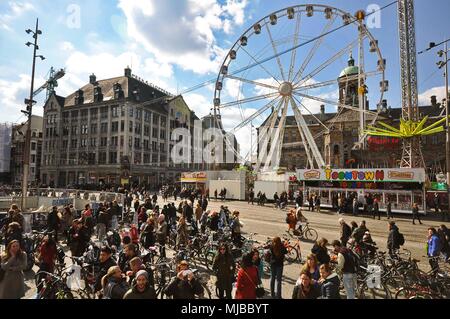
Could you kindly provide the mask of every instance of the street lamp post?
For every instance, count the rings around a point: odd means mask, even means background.
[[[34,43],[28,42],[25,44],[28,46],[33,45],[33,55],[32,70],[31,83],[30,94],[29,99],[25,99],[25,103],[27,107],[26,111],[22,109],[22,112],[28,116],[27,126],[25,138],[23,168],[22,195],[21,207],[23,211],[25,207],[26,196],[28,188],[29,167],[30,161],[31,130],[32,108],[35,102],[33,99],[34,85],[35,69],[36,59],[38,56],[42,60],[46,59],[41,55],[37,56],[35,52],[39,49],[38,44],[38,36],[43,33],[38,28],[38,20],[37,18],[36,23],[35,32],[30,29],[26,30],[28,34],[33,33]]]
[[[447,185],[448,205],[448,209],[450,212],[450,136],[449,119],[450,115],[449,108],[450,110],[449,94],[448,71],[448,42],[445,42],[445,48],[444,52],[439,51],[439,56],[445,55],[445,62],[440,61],[440,69],[445,65],[445,89],[446,117],[446,155]]]

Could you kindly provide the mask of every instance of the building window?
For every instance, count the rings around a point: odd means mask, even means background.
[[[111,146],[118,146],[118,136],[114,136],[112,137],[111,138]]]
[[[71,134],[73,135],[77,135],[78,133],[78,126],[72,126]]]
[[[106,107],[102,107],[100,110],[100,118],[103,119],[107,119],[108,117],[108,108]]]
[[[157,142],[154,142],[153,140],[152,145],[152,151],[157,151]]]
[[[77,139],[72,139],[71,142],[71,148],[77,148]]]
[[[107,145],[107,137],[101,137],[101,139],[100,146],[102,147],[106,147]]]
[[[120,131],[123,132],[124,132],[124,122],[122,119],[121,123],[121,127]]]
[[[129,139],[128,144],[130,148],[131,148],[133,144],[132,145],[133,141],[133,137],[131,136],[129,136]]]
[[[69,112],[64,112],[62,116],[63,116],[63,123],[68,123],[69,121]]]
[[[120,146],[123,147],[124,145],[124,136],[120,136]]]
[[[150,134],[150,127],[148,125],[144,125],[144,136],[149,136]]]
[[[149,150],[149,140],[145,140],[143,141],[144,143],[144,150]]]
[[[94,153],[89,153],[88,156],[88,164],[93,165],[95,165],[95,160],[96,154]]]
[[[132,118],[133,118],[134,114],[134,110],[132,106],[130,106],[129,109],[129,117]]]
[[[125,106],[123,105],[120,106],[121,115],[122,117],[125,116]]]
[[[80,112],[82,120],[87,120],[88,115],[88,111],[86,108],[85,110],[81,110],[81,112]]]
[[[117,164],[117,152],[110,152],[109,155],[109,163],[112,164]]]
[[[111,131],[111,132],[115,133],[119,132],[118,131],[119,122],[112,122]]]
[[[160,152],[165,152],[165,144],[164,143],[160,143]]]
[[[34,150],[32,151],[36,150],[36,144],[37,143],[33,142],[31,144],[31,150]]]
[[[144,121],[146,122],[150,122],[151,114],[151,112],[145,111],[144,112]]]
[[[94,138],[90,138],[90,146],[92,147],[96,147],[96,140],[98,139]]]
[[[76,110],[77,111],[72,111],[71,114],[71,120],[73,121],[78,119],[78,111]]]
[[[36,161],[36,155],[31,155],[31,163],[35,163]]]
[[[119,106],[112,106],[111,111],[111,116],[114,118],[119,117]]]
[[[160,133],[160,137],[161,139],[165,139],[165,130],[161,130]]]
[[[142,109],[136,109],[136,119],[140,120],[141,118],[142,120]]]
[[[81,124],[81,134],[88,134],[88,126],[87,124],[83,124],[82,126]]]
[[[135,128],[135,133],[137,134],[141,134],[141,125],[140,123],[136,123]]]
[[[87,145],[87,139],[81,139],[80,142],[80,147],[86,147]]]
[[[150,163],[150,154],[146,153],[144,153],[144,156],[143,163],[146,164]]]
[[[133,121],[129,121],[129,132],[132,133],[133,131]]]
[[[165,127],[166,123],[166,117],[162,116],[161,117],[161,126],[164,127]]]
[[[106,152],[100,152],[99,155],[99,164],[106,164],[107,154]]]
[[[63,149],[67,149],[68,145],[68,140],[64,140],[63,139],[62,144]]]
[[[153,124],[158,124],[159,116],[158,114],[154,114],[153,117]]]
[[[140,138],[135,138],[135,141],[134,139],[135,143],[134,144],[135,148],[140,148]]]
[[[90,116],[91,120],[97,120],[98,116],[98,109],[96,108],[92,109],[90,109]]]
[[[97,125],[98,124],[95,123],[91,124],[91,134],[97,134]]]
[[[152,136],[153,138],[157,138],[158,136],[158,129],[157,128],[153,128],[152,131]]]
[[[103,133],[108,133],[108,123],[101,123],[101,125],[100,132]]]

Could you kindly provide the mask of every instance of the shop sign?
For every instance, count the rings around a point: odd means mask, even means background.
[[[207,178],[207,176],[206,172],[190,172],[186,173],[182,173],[181,176],[181,182],[205,182]]]
[[[300,181],[321,181],[354,182],[408,182],[425,183],[425,170],[421,168],[411,169],[397,168],[399,169],[328,169],[306,170],[297,170],[297,176]]]

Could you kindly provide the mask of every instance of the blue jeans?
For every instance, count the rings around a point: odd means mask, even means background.
[[[343,282],[347,297],[347,299],[355,299],[357,282],[356,274],[352,273],[344,273],[343,276]]]
[[[281,266],[271,265],[271,279],[270,284],[271,294],[272,298],[281,299],[281,290],[282,280],[283,266]],[[276,294],[275,293],[275,281],[277,281],[277,285]]]

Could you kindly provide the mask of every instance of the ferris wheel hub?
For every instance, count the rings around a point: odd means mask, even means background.
[[[293,88],[292,83],[288,82],[284,82],[282,83],[281,83],[278,90],[280,94],[280,95],[285,96],[291,96],[292,94]]]

